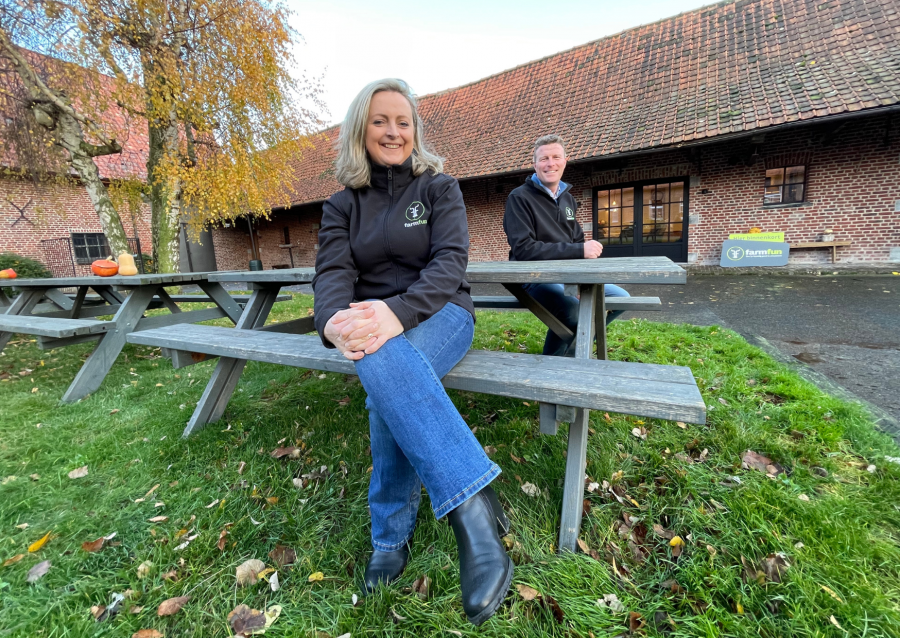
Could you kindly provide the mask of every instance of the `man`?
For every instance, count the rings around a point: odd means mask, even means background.
[[[521,261],[572,259],[597,259],[604,248],[600,242],[593,240],[585,241],[584,234],[576,218],[577,205],[571,193],[571,185],[561,181],[566,165],[566,157],[563,139],[556,135],[545,135],[534,143],[533,162],[535,172],[523,184],[512,191],[506,202],[503,225],[510,247],[510,261]],[[577,298],[565,296],[563,284],[525,284],[524,289],[575,333],[579,302]],[[566,342],[552,331],[548,331],[543,350],[544,355],[574,355],[574,338]],[[605,297],[629,297],[628,292],[618,286],[605,284]],[[624,311],[609,312],[606,320],[607,324]]]

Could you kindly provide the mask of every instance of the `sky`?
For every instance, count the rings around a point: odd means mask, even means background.
[[[386,77],[398,77],[407,81],[417,95],[425,95],[463,85],[516,66],[609,35],[711,4],[710,0],[575,0],[571,1],[533,0],[420,0],[408,3],[391,3],[356,0],[284,0],[294,14],[290,22],[301,36],[295,48],[296,75],[320,79],[324,92],[322,97],[328,112],[319,112],[327,125],[341,122],[354,96],[368,82]]]

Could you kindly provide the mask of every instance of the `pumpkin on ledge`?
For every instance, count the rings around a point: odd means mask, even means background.
[[[12,279],[17,278],[17,274],[14,269],[10,268],[8,269],[0,270],[0,279]]]
[[[91,265],[91,271],[96,275],[103,277],[115,276],[118,272],[118,265],[116,262],[108,260],[96,260]]]

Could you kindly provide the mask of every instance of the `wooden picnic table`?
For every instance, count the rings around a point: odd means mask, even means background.
[[[7,280],[3,283],[19,292],[12,300],[0,291],[0,352],[14,333],[37,335],[40,348],[48,349],[96,340],[97,345],[62,397],[62,403],[76,401],[99,388],[126,341],[126,335],[134,331],[184,323],[190,323],[225,317],[237,323],[243,310],[219,283],[207,281],[209,273],[174,273],[103,277],[95,276]],[[214,302],[217,307],[184,312],[169,296],[164,287],[196,283],[207,295],[196,300]],[[160,306],[168,308],[171,314],[149,317],[143,315],[148,309]],[[93,289],[100,298],[84,303],[89,289]],[[76,289],[74,298],[64,293],[63,289]],[[113,314],[112,320],[102,321],[94,318]]]
[[[686,271],[666,257],[636,257],[577,260],[516,262],[478,262],[469,264],[466,274],[468,283],[499,283],[552,330],[562,336],[572,337],[572,332],[522,288],[525,283],[561,283],[575,286],[580,299],[575,359],[590,360],[596,335],[598,358],[606,359],[605,301],[604,284],[686,284]],[[540,403],[540,431],[545,434],[556,434],[560,422],[570,422],[559,546],[574,551],[581,521],[589,416],[589,409]],[[276,295],[282,286],[311,283],[315,272],[313,267],[264,271],[247,271],[209,274],[209,282],[240,282],[255,291],[235,327],[240,328],[292,333],[310,332],[314,329],[312,317],[263,327]],[[185,430],[185,437],[195,429],[221,418],[240,377],[247,360],[222,356]],[[528,375],[528,370],[523,368],[519,374]]]

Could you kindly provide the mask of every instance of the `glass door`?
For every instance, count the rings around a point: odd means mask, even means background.
[[[594,237],[604,245],[603,255],[611,257],[630,256],[665,256],[677,262],[687,262],[687,229],[688,191],[685,179],[649,183],[644,182],[612,187],[601,187],[595,191],[595,230]]]

